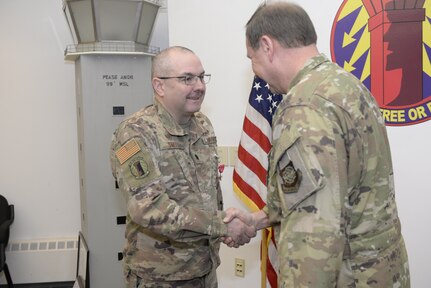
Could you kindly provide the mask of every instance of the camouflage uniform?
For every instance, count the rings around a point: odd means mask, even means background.
[[[124,250],[124,268],[129,287],[189,287],[187,283],[193,281],[200,284],[194,284],[190,287],[217,287],[215,269],[220,263],[218,253],[220,244],[218,238],[227,234],[227,227],[222,220],[225,215],[222,211],[222,197],[219,184],[218,173],[217,143],[210,121],[200,112],[193,114],[189,127],[180,127],[157,100],[156,103],[141,110],[122,122],[114,134],[111,150],[111,160],[112,170],[122,192],[127,198],[126,246]]]
[[[395,202],[392,163],[385,126],[378,107],[372,96],[359,80],[330,61],[322,54],[311,59],[293,80],[273,119],[273,149],[270,154],[270,164],[268,176],[268,209],[270,221],[274,223],[279,257],[279,287],[410,287],[408,261]]]

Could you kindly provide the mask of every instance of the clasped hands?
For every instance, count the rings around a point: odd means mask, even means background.
[[[257,233],[256,222],[252,214],[241,210],[236,208],[229,208],[225,211],[227,216],[222,220],[228,225],[228,237],[222,237],[221,241],[228,246],[238,248],[238,247],[250,242],[251,238],[255,237]]]

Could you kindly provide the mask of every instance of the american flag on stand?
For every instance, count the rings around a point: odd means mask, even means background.
[[[266,194],[267,193],[266,182],[268,163],[268,155],[272,146],[271,144],[272,134],[272,118],[278,105],[282,99],[282,95],[278,94],[272,94],[267,83],[256,76],[251,90],[244,120],[242,134],[238,150],[238,155],[233,174],[233,189],[240,199],[254,212],[260,210],[265,206]],[[267,287],[273,288],[277,287],[277,273],[278,269],[277,256],[273,232],[271,228],[263,230],[261,256],[262,288]]]

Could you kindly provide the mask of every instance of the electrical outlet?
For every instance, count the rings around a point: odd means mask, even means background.
[[[239,277],[244,277],[245,275],[245,259],[235,258],[235,275]]]

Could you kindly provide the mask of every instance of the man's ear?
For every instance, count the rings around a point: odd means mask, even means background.
[[[162,79],[156,78],[152,78],[152,85],[154,90],[157,95],[162,96],[164,95],[164,83]]]
[[[274,53],[274,43],[273,39],[266,35],[263,35],[260,39],[260,45],[263,51],[269,58],[270,62],[272,62]]]

